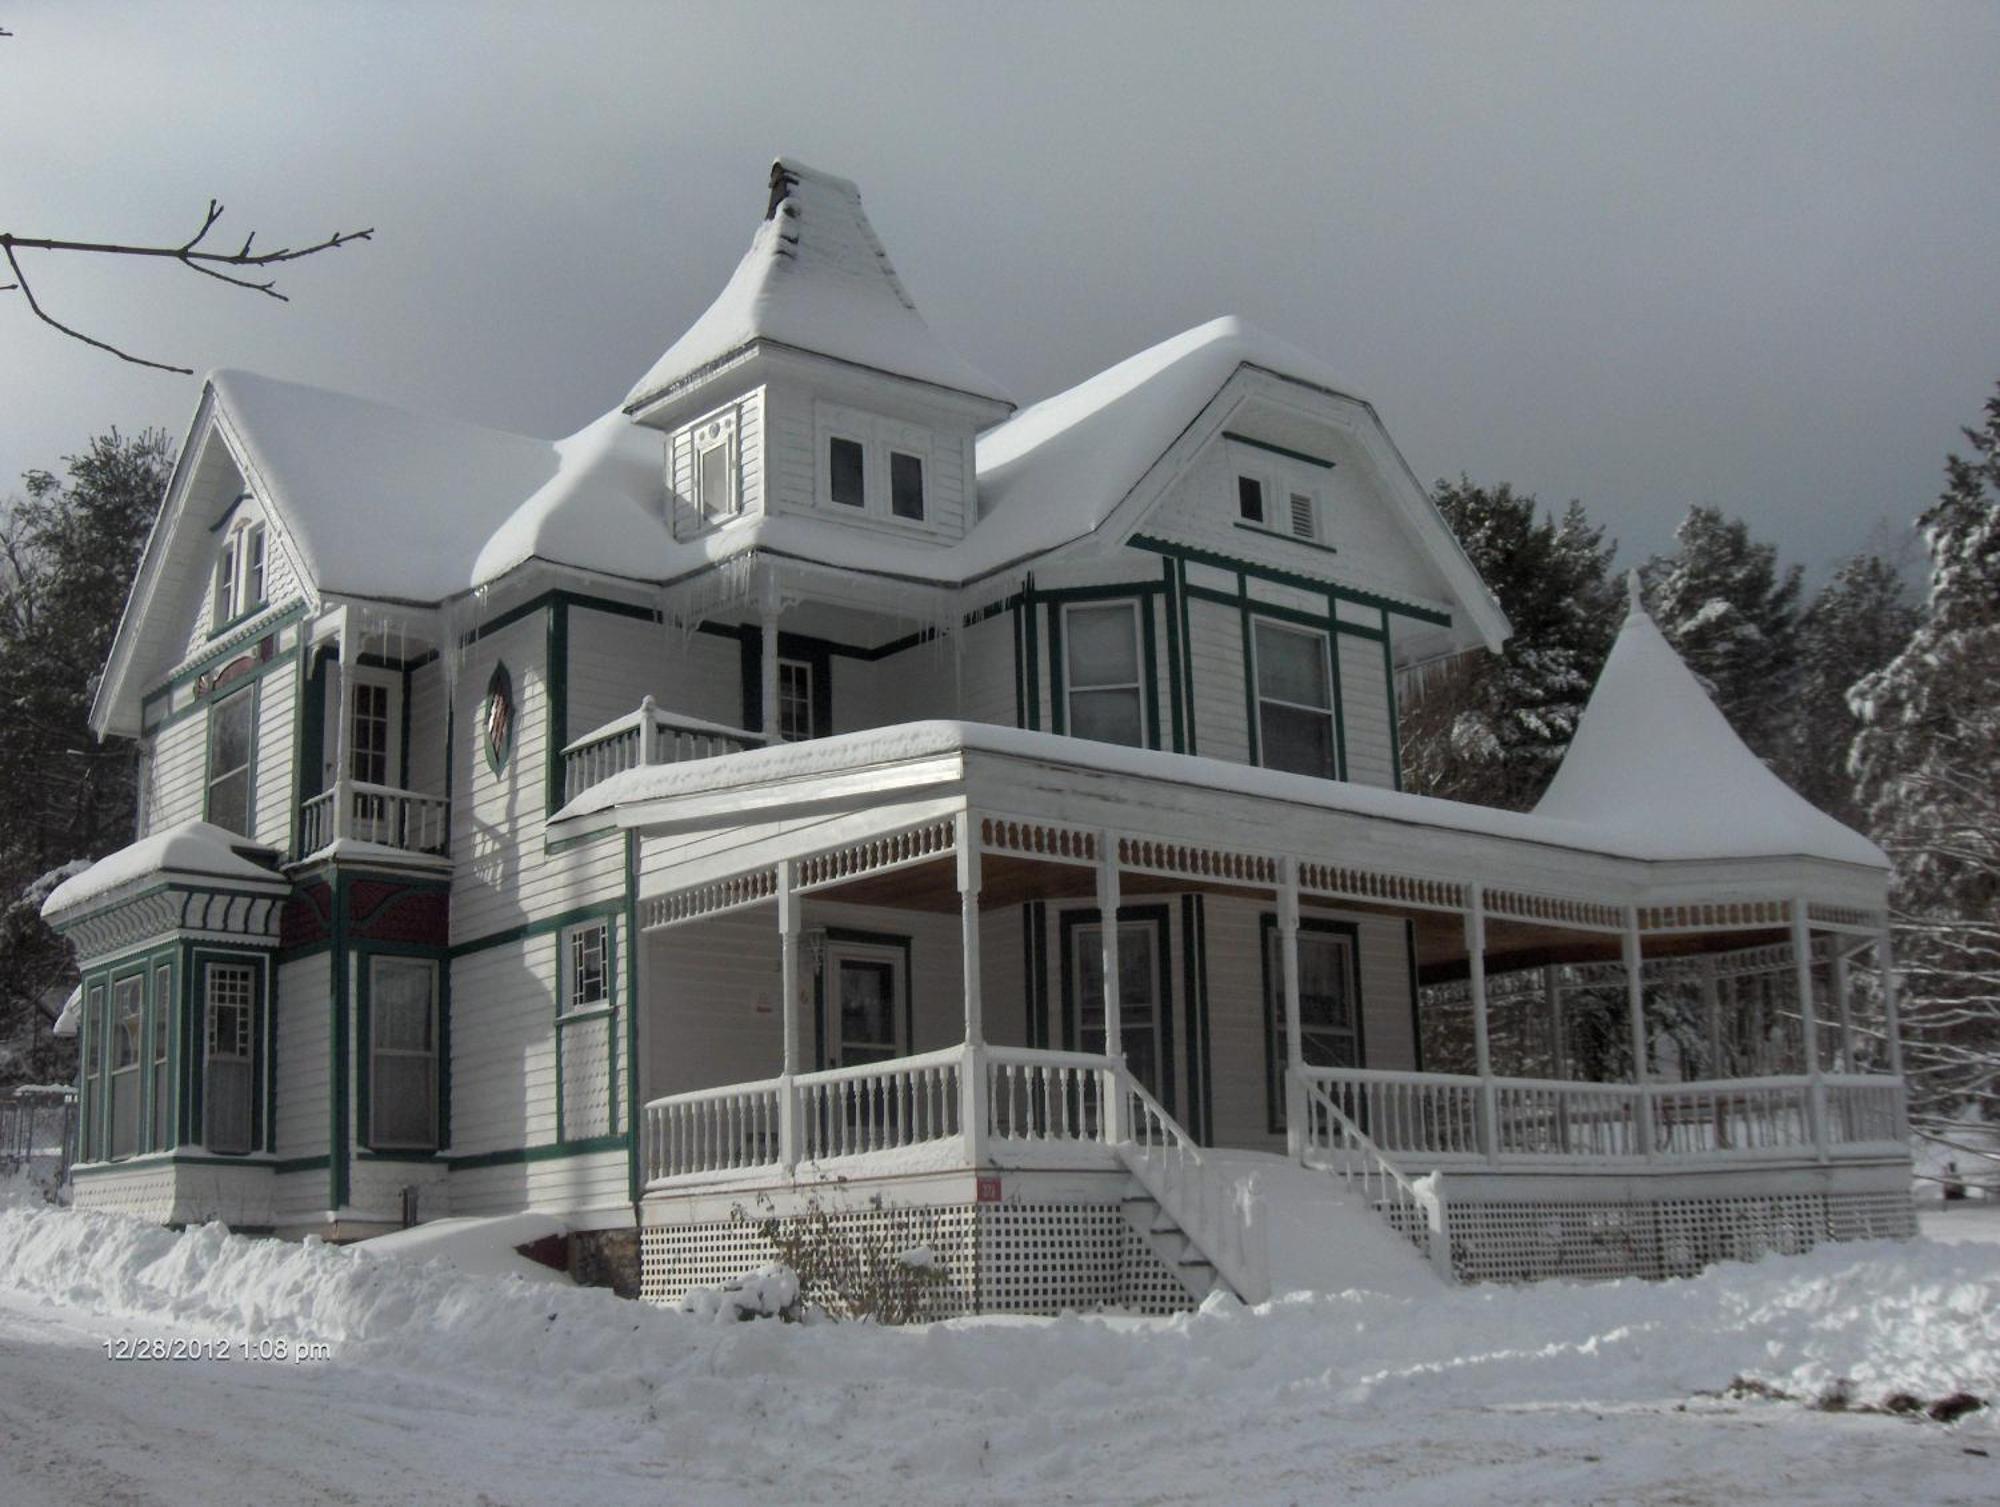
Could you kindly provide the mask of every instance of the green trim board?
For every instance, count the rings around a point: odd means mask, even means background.
[[[1027,730],[1039,730],[1041,726],[1041,687],[1039,633],[1037,603],[1039,598],[1032,573],[1025,577],[1022,591],[1027,701]]]
[[[329,1115],[329,1208],[345,1208],[349,1189],[349,1082],[350,968],[347,919],[349,874],[336,868],[332,876],[332,903],[329,993],[330,1022],[329,1037],[330,1069]]]
[[[1155,975],[1159,985],[1156,1096],[1169,1114],[1176,1114],[1176,1058],[1173,1020],[1174,996],[1172,956],[1173,940],[1170,908],[1164,901],[1119,905],[1116,917],[1117,924],[1150,923],[1157,928]],[[1101,925],[1101,912],[1095,907],[1065,909],[1059,915],[1059,962],[1064,1050],[1081,1051],[1080,1002],[1077,995],[1074,936],[1078,928]]]
[[[1388,616],[1385,611],[1382,615],[1382,657],[1393,788],[1400,792],[1403,788],[1402,752],[1400,734],[1400,711]]]
[[[1198,754],[1193,643],[1189,607],[1189,595],[1185,561],[1169,559],[1169,563],[1174,571],[1175,593],[1178,603],[1182,651],[1181,673],[1183,697],[1186,708],[1185,752],[1191,755]]]
[[[621,897],[592,903],[471,939],[452,944],[446,951],[452,960],[489,949],[535,938],[585,921],[618,915],[626,904],[625,898]]]
[[[1278,584],[1284,584],[1343,601],[1445,627],[1452,626],[1451,615],[1357,589],[1328,582],[1322,578],[1236,559],[1215,551],[1182,544],[1149,535],[1134,534],[1128,542],[1134,547],[1219,569],[1241,576],[1249,575]]]
[[[1285,447],[1271,442],[1255,439],[1239,433],[1226,430],[1221,433],[1223,439],[1323,469],[1332,470],[1337,465],[1334,461],[1305,452]]]
[[[1383,635],[1379,629],[1351,622],[1334,615],[1322,615],[1284,604],[1266,602],[1250,595],[1246,601],[1256,614],[1303,627],[1370,640],[1380,640]],[[1242,592],[1232,593],[1198,585],[1185,586],[1185,598],[1233,609],[1242,605],[1247,598]]]
[[[187,663],[141,697],[142,708],[147,707],[181,687],[192,683],[234,658],[239,650],[259,641],[264,635],[260,634],[234,643],[206,648],[200,658]],[[302,599],[272,616],[266,632],[280,633],[305,616],[309,605]]]
[[[1282,1003],[1272,968],[1272,938],[1278,931],[1278,917],[1268,910],[1259,917],[1259,943],[1268,1131],[1276,1135],[1286,1130],[1284,1094],[1277,1049],[1283,1028]],[[1348,944],[1356,1061],[1352,1066],[1365,1066],[1367,1061],[1365,1001],[1362,990],[1362,964],[1359,926],[1355,923],[1314,916],[1300,918],[1300,937],[1311,934],[1344,936]]]
[[[914,1009],[916,986],[914,974],[912,938],[908,935],[842,927],[826,927],[825,932],[828,946],[827,954],[814,978],[815,1061],[821,1071],[842,1065],[829,1060],[828,1002],[826,998],[826,977],[833,947],[842,944],[901,950],[903,965],[903,1055],[914,1054]]]
[[[1184,642],[1181,618],[1183,607],[1176,578],[1176,562],[1162,558],[1163,604],[1166,628],[1171,743],[1174,753],[1187,752],[1184,672],[1182,647]]]
[[[1332,555],[1341,553],[1337,547],[1320,541],[1282,532],[1265,526],[1239,520],[1232,522],[1235,528],[1293,547],[1309,549]]]
[[[544,670],[547,728],[545,742],[545,816],[559,810],[564,803],[565,774],[562,751],[568,744],[569,603],[558,593],[548,608]]]
[[[185,705],[168,713],[145,729],[144,736],[152,737],[193,717],[207,712],[216,704],[243,689],[260,684],[266,678],[296,665],[296,657],[289,653],[275,651],[271,658],[204,697],[193,698]]]

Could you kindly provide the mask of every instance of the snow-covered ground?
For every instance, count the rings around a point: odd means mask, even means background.
[[[1981,1242],[1851,1246],[1671,1282],[1462,1289],[1409,1298],[1347,1292],[1165,1320],[971,1321],[919,1329],[707,1323],[580,1289],[455,1270],[439,1263],[235,1237],[215,1228],[176,1234],[109,1215],[0,1211],[0,1501],[14,1507],[103,1502],[590,1503],[731,1502],[1320,1502],[1357,1494],[1384,1501],[1989,1502],[2000,1498],[2000,1420],[1979,1412],[1954,1425],[1715,1394],[1741,1375],[1811,1397],[1844,1376],[1864,1403],[1894,1392],[2000,1394],[2000,1246]],[[327,1360],[111,1360],[103,1343],[123,1337],[325,1344]]]

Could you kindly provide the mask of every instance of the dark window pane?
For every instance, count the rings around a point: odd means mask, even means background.
[[[899,518],[921,520],[924,516],[923,463],[919,457],[899,452],[891,452],[891,498],[892,512]]]
[[[1329,714],[1264,702],[1260,709],[1261,763],[1268,768],[1328,778],[1336,777],[1331,719]]]
[[[726,445],[718,444],[700,452],[698,481],[700,507],[705,518],[711,519],[725,516],[734,511],[729,485],[728,451]]]
[[[835,436],[829,442],[829,470],[831,499],[836,503],[859,508],[865,505],[863,448],[859,442]]]
[[[1246,476],[1239,476],[1238,481],[1239,508],[1241,517],[1246,521],[1262,523],[1265,518],[1262,483],[1256,479]]]
[[[1136,689],[1124,690],[1093,690],[1072,693],[1069,699],[1071,716],[1069,731],[1072,736],[1135,747],[1144,744],[1141,693]]]
[[[1287,630],[1261,621],[1255,627],[1258,695],[1310,707],[1331,708],[1324,636]]]

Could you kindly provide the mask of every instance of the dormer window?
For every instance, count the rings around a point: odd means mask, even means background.
[[[892,450],[890,460],[891,510],[895,517],[921,522],[925,515],[923,462],[920,456]]]
[[[829,439],[827,456],[828,462],[829,497],[834,503],[859,509],[865,508],[866,500],[864,447],[860,441],[841,436],[834,436]]]
[[[266,592],[266,533],[263,523],[241,520],[232,528],[219,553],[215,570],[211,631],[218,631],[264,604]]]
[[[704,523],[717,523],[735,515],[738,510],[737,462],[735,452],[736,423],[732,413],[699,425],[694,434],[695,464],[695,486],[699,511]]]
[[[934,526],[929,470],[934,434],[925,428],[884,417],[820,404],[816,415],[820,469],[815,491],[820,506],[849,510],[885,524]]]

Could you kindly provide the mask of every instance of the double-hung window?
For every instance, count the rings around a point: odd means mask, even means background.
[[[111,1158],[129,1157],[140,1148],[143,1071],[143,1020],[145,975],[135,974],[115,980],[112,991],[113,1011],[111,1046]]]
[[[1068,732],[1073,736],[1132,746],[1146,746],[1138,606],[1130,601],[1105,605],[1069,606],[1064,613],[1068,716]]]
[[[369,1144],[376,1149],[435,1151],[437,1144],[436,964],[426,959],[378,956],[371,963],[369,1002]]]
[[[1260,762],[1264,767],[1329,778],[1338,778],[1329,646],[1325,632],[1304,630],[1261,619],[1254,623],[1254,652]]]
[[[82,1156],[85,1161],[98,1159],[102,1154],[102,1144],[98,1129],[103,1111],[103,1078],[101,1067],[106,1051],[105,990],[103,984],[93,984],[87,989],[83,1042],[85,1061],[82,1103],[80,1107]]]
[[[809,661],[781,659],[779,663],[778,686],[778,718],[780,739],[787,742],[808,740],[814,736],[813,713],[813,667]]]
[[[1162,985],[1158,964],[1159,936],[1152,921],[1125,921],[1118,924],[1120,1033],[1124,1060],[1139,1083],[1157,1096],[1160,1092]],[[1077,990],[1080,1051],[1101,1055],[1107,1047],[1103,975],[1103,931],[1100,923],[1075,926],[1070,933]]]
[[[255,1015],[257,976],[255,964],[211,961],[204,964],[205,1052],[203,1079],[203,1145],[208,1151],[221,1154],[244,1154],[253,1150],[255,1105]]]
[[[212,703],[209,713],[206,813],[207,821],[243,836],[251,835],[252,753],[255,689],[247,686]]]
[[[263,524],[244,521],[237,524],[222,545],[217,557],[213,588],[210,632],[218,632],[232,622],[263,604],[266,592],[266,532]]]
[[[173,968],[163,965],[155,968],[153,975],[151,1062],[152,1082],[152,1150],[167,1149],[174,1142],[172,1090],[169,1067],[173,1002]]]

